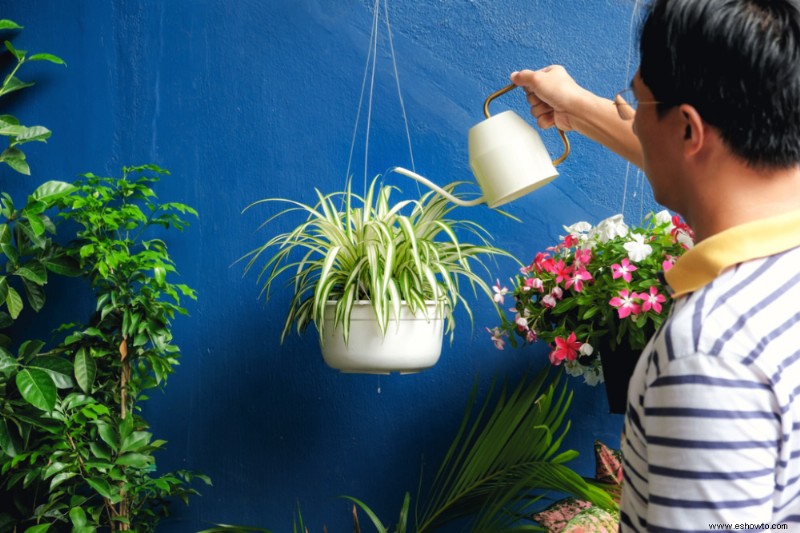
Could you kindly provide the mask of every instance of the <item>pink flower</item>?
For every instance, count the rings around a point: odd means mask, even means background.
[[[632,277],[631,274],[632,272],[637,270],[636,266],[630,264],[629,260],[626,258],[621,259],[621,264],[616,264],[616,263],[611,266],[612,270],[612,278],[615,279],[622,277],[624,281],[631,282]]]
[[[532,329],[529,329],[526,335],[526,341],[529,343],[533,343],[537,340],[537,336],[536,332]]]
[[[577,245],[579,241],[577,237],[571,234],[565,237],[563,242],[563,246],[567,248],[571,248]]]
[[[527,318],[524,317],[519,314],[517,314],[515,319],[515,323],[521,332],[527,330],[528,326],[528,322]]]
[[[555,298],[559,300],[561,300],[563,296],[563,290],[559,287],[554,287],[551,292],[550,294]]]
[[[550,354],[549,358],[553,365],[559,365],[563,360],[573,361],[577,358],[582,344],[576,340],[576,336],[573,331],[566,339],[562,337],[555,337],[555,347]]]
[[[554,297],[552,293],[543,297],[541,301],[543,306],[549,309],[550,309],[554,308],[557,302],[556,298]]]
[[[592,254],[591,250],[587,248],[588,249],[580,249],[576,250],[575,255],[575,262],[574,260],[575,267],[587,265],[591,262]]]
[[[505,341],[503,338],[505,334],[498,326],[490,330],[487,326],[486,331],[491,334],[491,339],[496,349],[500,350],[504,350]]]
[[[642,300],[642,310],[646,312],[652,309],[657,313],[660,314],[662,310],[661,304],[666,301],[666,297],[658,292],[657,286],[650,286],[649,293],[642,293],[638,294],[638,298]]]
[[[508,292],[508,288],[504,286],[501,289],[500,285],[499,278],[493,288],[494,294],[493,298],[495,302],[501,305],[504,303],[504,297]]]
[[[538,291],[542,293],[544,288],[543,281],[539,278],[526,278],[521,288],[523,292],[527,292],[533,289]]]
[[[628,289],[624,289],[619,292],[619,297],[612,298],[609,302],[610,305],[618,309],[618,313],[620,320],[631,315],[638,315],[641,311],[640,305],[633,300],[638,297],[638,295],[627,290]]]
[[[554,265],[552,273],[556,276],[555,283],[560,283],[570,277],[572,272],[572,267],[565,265],[564,260],[560,260]]]
[[[662,263],[662,271],[665,272],[669,271],[674,265],[676,260],[677,259],[673,256],[668,254],[665,256],[665,260]]]
[[[540,252],[535,257],[532,263],[530,268],[534,269],[538,272],[552,272],[552,269],[555,264],[555,260],[551,258],[549,254],[545,254]]]
[[[576,292],[581,292],[583,289],[583,282],[593,279],[591,275],[585,268],[581,267],[572,273],[574,274],[567,281],[565,285],[567,289],[574,285]]]

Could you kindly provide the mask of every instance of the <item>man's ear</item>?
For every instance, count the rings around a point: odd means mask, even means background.
[[[695,155],[702,149],[706,140],[706,126],[697,110],[693,106],[686,104],[682,104],[679,109],[683,134],[684,148],[686,155]]]

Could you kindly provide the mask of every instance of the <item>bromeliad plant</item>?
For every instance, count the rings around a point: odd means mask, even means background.
[[[554,365],[564,365],[569,374],[583,377],[586,382],[593,385],[603,381],[603,372],[598,355],[600,350],[613,350],[619,347],[641,350],[666,316],[671,303],[659,279],[659,272],[668,270],[679,256],[692,245],[693,233],[678,217],[664,211],[648,216],[643,227],[628,227],[620,214],[604,220],[594,227],[584,221],[565,228],[568,233],[559,244],[541,253],[512,280],[512,290],[499,283],[494,286],[495,300],[502,305],[507,294],[514,297],[513,319],[501,312],[502,324],[489,331],[496,348],[503,349],[507,338],[515,345],[519,342],[527,344],[540,340],[550,344],[549,360]]]
[[[349,184],[344,192],[336,192],[325,195],[317,191],[318,202],[313,206],[282,198],[264,199],[247,207],[274,202],[291,205],[266,221],[297,211],[307,214],[305,220],[291,231],[277,235],[247,255],[246,271],[252,270],[265,254],[271,254],[260,271],[259,281],[263,283],[262,295],[268,300],[274,282],[285,275],[293,286],[294,293],[281,337],[282,341],[294,326],[302,334],[313,321],[322,342],[326,302],[335,301],[334,327],[341,325],[345,343],[349,337],[351,312],[356,301],[368,300],[384,335],[392,317],[399,317],[401,303],[405,302],[413,313],[422,313],[428,319],[425,301],[435,301],[438,315],[447,318],[447,332],[453,334],[455,309],[460,302],[472,318],[470,307],[461,293],[461,281],[467,281],[474,291],[481,290],[491,298],[491,289],[473,269],[483,258],[509,254],[489,244],[488,234],[481,226],[471,221],[449,218],[454,206],[441,196],[430,191],[419,199],[391,202],[390,195],[396,187],[378,184],[379,175],[370,183],[365,198],[353,193]],[[463,242],[458,236],[459,232],[474,237],[478,244]],[[452,193],[457,183],[445,187]]]
[[[563,449],[562,442],[570,427],[567,417],[572,396],[559,371],[554,379],[546,367],[531,379],[523,379],[513,390],[505,388],[497,395],[489,393],[476,413],[476,388],[473,393],[457,433],[433,481],[427,488],[415,513],[410,507],[410,494],[406,493],[396,527],[385,526],[365,502],[348,497],[366,513],[379,533],[427,533],[460,524],[464,530],[486,533],[503,533],[538,530],[528,521],[532,511],[556,494],[566,493],[610,513],[616,512],[617,505],[605,486],[583,478],[569,468],[568,463],[578,455],[576,451]]]

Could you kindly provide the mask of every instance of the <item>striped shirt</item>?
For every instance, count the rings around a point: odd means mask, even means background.
[[[620,531],[664,532],[709,531],[712,524],[755,525],[789,524],[784,530],[800,530],[800,312],[800,211],[730,229],[703,241],[684,255],[665,277],[676,295],[670,316],[644,350],[630,384],[623,442],[624,476]]]

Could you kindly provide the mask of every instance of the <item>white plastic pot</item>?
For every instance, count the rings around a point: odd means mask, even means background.
[[[321,348],[324,360],[330,367],[349,373],[387,374],[391,372],[414,373],[436,365],[441,353],[444,329],[444,318],[438,313],[435,302],[428,302],[427,309],[428,319],[420,312],[417,316],[413,315],[405,303],[401,304],[399,321],[391,316],[385,336],[382,335],[373,310],[369,301],[358,301],[352,308],[348,345],[345,345],[341,326],[333,327],[335,302],[328,302],[325,311],[324,336]]]

